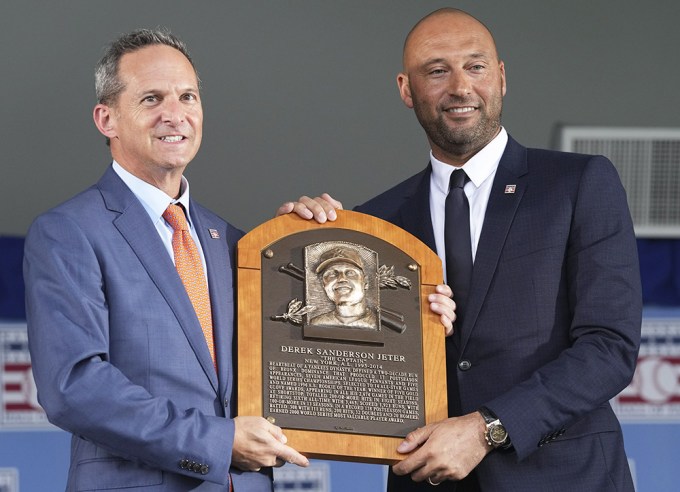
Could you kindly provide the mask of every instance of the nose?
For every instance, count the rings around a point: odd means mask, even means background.
[[[467,73],[463,70],[452,70],[449,77],[448,89],[450,94],[457,96],[465,96],[471,93],[471,86],[470,79]]]
[[[176,126],[183,122],[185,118],[185,114],[184,109],[180,101],[167,99],[163,102],[163,106],[161,116],[163,123],[169,124],[175,126]]]

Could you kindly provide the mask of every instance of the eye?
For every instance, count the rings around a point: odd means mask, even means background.
[[[184,101],[194,102],[198,100],[198,98],[196,94],[192,93],[186,93],[181,96],[181,99]]]
[[[152,104],[158,102],[159,100],[158,96],[154,95],[148,95],[144,97],[143,96],[142,103],[148,104]]]
[[[429,75],[436,76],[444,75],[447,71],[445,69],[441,68],[435,68],[437,69],[433,69],[428,72]]]

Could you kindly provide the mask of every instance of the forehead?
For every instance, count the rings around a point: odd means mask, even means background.
[[[147,46],[121,56],[118,76],[127,86],[134,85],[140,90],[144,90],[146,85],[153,85],[161,83],[174,85],[178,84],[190,87],[198,87],[198,80],[194,68],[184,54],[172,47],[160,44]]]
[[[466,57],[483,57],[497,60],[497,54],[494,40],[487,28],[477,20],[464,14],[442,14],[424,20],[410,33],[404,48],[404,65],[419,64],[431,59],[439,59],[457,56]]]
[[[347,270],[353,270],[359,272],[362,270],[353,264],[342,261],[338,261],[333,263],[327,267],[323,272],[325,274],[330,271]]]

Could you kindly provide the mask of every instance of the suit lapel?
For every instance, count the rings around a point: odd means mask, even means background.
[[[400,224],[397,224],[417,237],[421,240],[432,250],[436,252],[436,245],[432,223],[430,209],[430,187],[431,163],[421,174],[420,180],[416,182],[413,190],[405,196],[405,200],[401,207],[399,212]]]
[[[510,137],[508,143],[497,170],[491,190],[474,264],[471,289],[468,299],[468,305],[462,330],[462,344],[463,350],[474,327],[498,264],[501,253],[511,225],[526,188],[527,158],[527,150]]]
[[[121,213],[114,221],[114,225],[126,240],[161,293],[172,310],[213,387],[217,393],[217,376],[199,323],[192,304],[168,254],[152,223],[142,205],[110,167],[98,185],[108,209]]]
[[[233,358],[231,352],[233,335],[234,313],[234,305],[233,274],[227,239],[226,223],[220,221],[216,223],[203,213],[197,204],[192,201],[191,208],[191,215],[200,240],[207,267],[213,320],[213,325],[217,363],[219,376],[220,394],[225,394],[231,374]]]

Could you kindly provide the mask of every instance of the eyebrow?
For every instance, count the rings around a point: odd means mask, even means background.
[[[447,63],[447,59],[439,57],[441,58],[432,58],[427,60],[423,62],[421,66],[426,66],[439,63]]]

